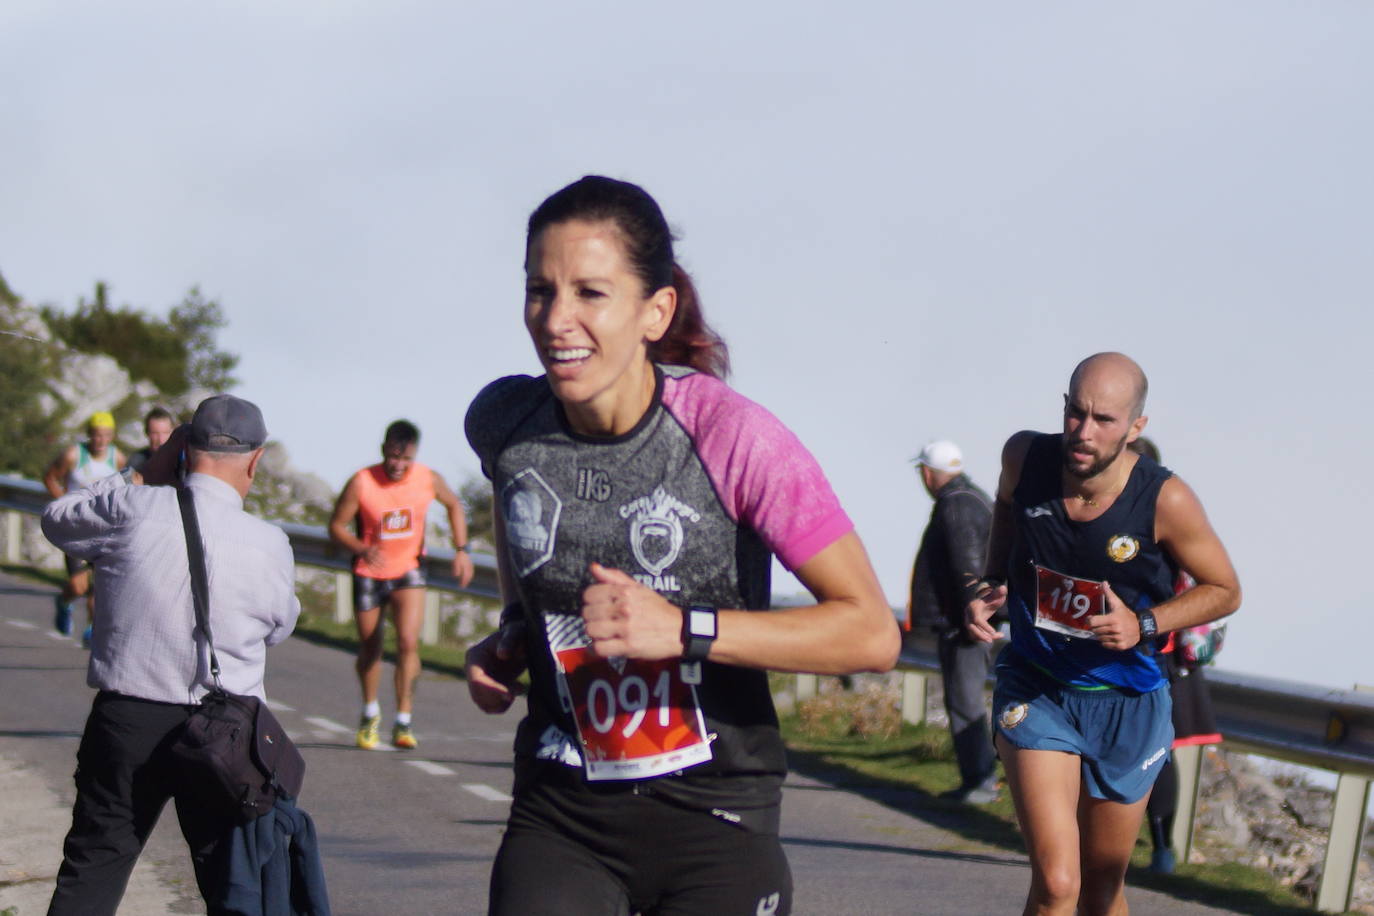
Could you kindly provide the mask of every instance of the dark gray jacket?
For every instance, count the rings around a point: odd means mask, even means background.
[[[963,628],[963,608],[974,596],[972,584],[983,575],[993,508],[988,496],[965,475],[959,475],[936,492],[934,505],[915,560],[911,586],[912,626],[942,630]]]

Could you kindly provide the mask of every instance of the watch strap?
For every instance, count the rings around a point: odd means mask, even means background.
[[[717,637],[718,612],[716,608],[703,606],[691,606],[684,609],[682,638],[683,646],[683,659],[692,662],[704,661],[708,657],[711,645]]]
[[[1148,610],[1142,610],[1137,612],[1140,632],[1140,636],[1142,641],[1155,638],[1158,634],[1158,626],[1157,621],[1152,611]]]

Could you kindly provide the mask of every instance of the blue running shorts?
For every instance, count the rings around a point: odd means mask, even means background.
[[[1172,745],[1171,699],[1167,686],[1145,694],[1133,694],[1115,688],[1095,689],[1068,688],[1010,652],[1004,652],[997,665],[993,705],[995,726],[1001,737],[1020,749],[1062,751],[1081,757],[1083,782],[1091,797],[1128,804],[1139,800],[1149,793]]]

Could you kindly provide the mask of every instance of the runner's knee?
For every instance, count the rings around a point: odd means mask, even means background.
[[[1032,885],[1032,892],[1043,904],[1056,905],[1078,900],[1081,885],[1079,871],[1072,863],[1041,864],[1036,872]]]

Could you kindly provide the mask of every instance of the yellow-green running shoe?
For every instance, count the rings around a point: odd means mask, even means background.
[[[362,716],[356,735],[356,741],[357,747],[368,750],[376,748],[379,743],[380,714],[375,716]]]

